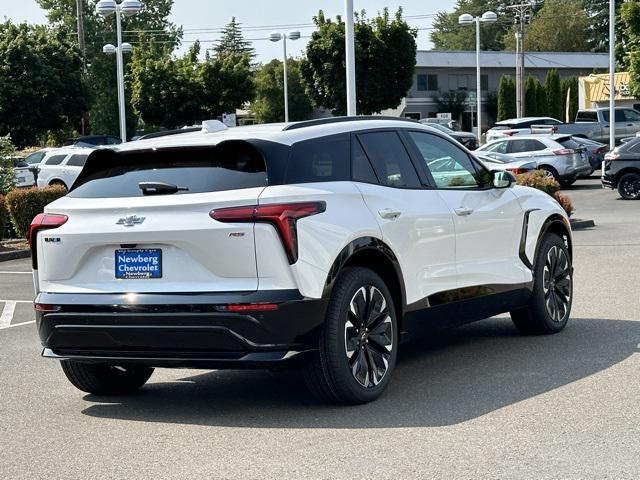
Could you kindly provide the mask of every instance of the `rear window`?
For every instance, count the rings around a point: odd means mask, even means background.
[[[349,144],[349,137],[345,135],[338,135],[300,142],[293,145],[292,150],[285,177],[285,183],[289,184],[340,181],[350,180]]]
[[[557,143],[559,143],[564,147],[569,149],[578,150],[582,148],[583,148],[581,144],[576,141],[572,139],[568,139],[566,140],[562,140]]]
[[[83,198],[139,197],[144,195],[138,184],[142,182],[165,183],[186,189],[172,194],[178,195],[260,187],[267,185],[267,173],[263,157],[249,142],[229,141],[215,147],[197,148],[175,148],[153,151],[127,152],[117,153],[107,150],[94,152],[91,157],[83,173],[68,196]]]
[[[595,111],[579,111],[576,117],[576,122],[597,122],[598,120],[597,112]]]
[[[44,164],[47,165],[60,165],[65,158],[66,158],[66,154],[62,154],[64,155],[54,155],[45,160]]]
[[[81,155],[75,154],[77,155],[72,155],[65,165],[70,166],[76,166],[83,167],[85,164],[88,157],[89,156],[85,154]]]

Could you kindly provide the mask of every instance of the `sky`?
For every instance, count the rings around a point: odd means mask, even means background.
[[[257,54],[257,61],[266,62],[274,58],[282,58],[282,43],[275,44],[265,39],[271,31],[280,31],[299,30],[304,38],[309,36],[313,30],[312,18],[321,8],[327,16],[334,17],[344,12],[344,0],[326,0],[313,2],[305,0],[174,0],[171,21],[178,25],[182,25],[185,31],[183,48],[187,48],[196,39],[202,40],[203,48],[210,48],[218,37],[217,31],[227,23],[234,15],[243,25],[245,37],[251,39]],[[354,8],[358,11],[364,9],[370,17],[387,6],[393,14],[400,5],[409,24],[419,29],[417,41],[419,49],[430,49],[429,33],[435,14],[439,11],[451,10],[456,0],[407,0],[401,1],[379,0],[354,0]],[[5,17],[15,22],[46,23],[45,12],[39,8],[35,0],[0,0],[0,19]],[[290,55],[299,56],[304,50],[307,39],[302,38],[294,42],[288,42],[287,46]]]

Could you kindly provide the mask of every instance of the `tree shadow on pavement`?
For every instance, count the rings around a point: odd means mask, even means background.
[[[125,397],[100,397],[88,395],[84,398],[90,405],[82,413],[94,417],[135,421],[254,428],[380,428],[446,426],[470,420],[506,406],[528,399],[600,372],[624,360],[637,351],[640,340],[640,322],[598,319],[572,319],[565,331],[554,336],[520,337],[508,319],[494,318],[440,334],[434,339],[402,345],[393,380],[385,393],[378,401],[363,406],[347,407],[320,404],[308,394],[298,372],[232,371],[216,371],[187,377],[177,382],[153,383],[148,384],[136,395]]]

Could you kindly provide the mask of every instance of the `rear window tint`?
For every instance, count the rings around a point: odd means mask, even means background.
[[[300,142],[293,145],[290,159],[288,165],[285,180],[287,184],[341,181],[350,180],[349,143],[349,136],[339,135]]]
[[[173,193],[178,195],[260,187],[267,185],[267,175],[265,163],[261,154],[249,143],[231,141],[215,147],[197,148],[176,148],[153,151],[130,152],[117,154],[109,151],[95,152],[68,197],[88,198],[137,197],[144,195],[138,184],[144,182],[156,182],[172,184],[189,190]]]
[[[85,154],[83,155],[72,155],[65,165],[70,166],[78,166],[83,167],[85,164],[88,157],[89,156]]]
[[[64,155],[54,155],[45,160],[44,164],[47,165],[60,165],[67,155],[63,154]]]
[[[597,112],[595,111],[582,111],[577,113],[576,120],[578,122],[597,122],[598,120]]]

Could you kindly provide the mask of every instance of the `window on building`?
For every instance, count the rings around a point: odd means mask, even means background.
[[[417,90],[420,91],[427,91],[427,75],[422,74],[418,74],[417,77]]]
[[[489,86],[488,75],[484,74],[482,75],[481,76],[481,90],[483,91],[487,91],[489,90]]]
[[[437,91],[438,89],[438,76],[434,74],[429,74],[431,75],[427,75],[427,89],[430,91]]]

